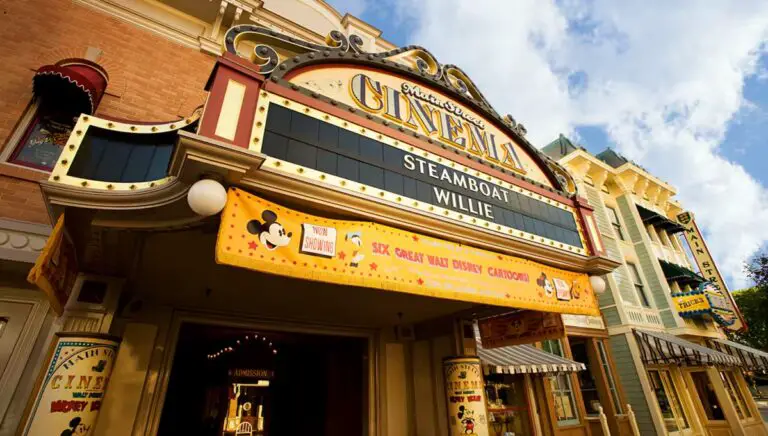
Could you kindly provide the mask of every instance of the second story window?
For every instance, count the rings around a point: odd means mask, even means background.
[[[651,307],[650,302],[643,283],[642,278],[635,264],[631,263],[627,263],[628,268],[629,268],[635,289],[639,299],[643,307]]]
[[[621,240],[626,240],[618,215],[615,209],[607,206],[608,213],[611,224],[613,227],[617,237]]]
[[[85,59],[66,59],[56,63],[40,67],[34,76],[32,85],[35,97],[25,113],[19,121],[18,126],[12,134],[0,159],[18,165],[50,172],[56,164],[78,118],[82,114],[93,114],[105,91],[108,80],[106,71],[96,63]]]
[[[50,105],[36,104],[33,109],[35,113],[8,160],[12,163],[50,172],[55,165],[79,114],[71,111],[56,111]]]

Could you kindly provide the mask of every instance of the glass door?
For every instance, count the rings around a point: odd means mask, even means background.
[[[688,417],[686,414],[679,397],[678,391],[668,370],[658,369],[659,370],[648,370],[651,387],[654,391],[657,402],[661,411],[666,429],[669,435],[687,435],[692,433]]]

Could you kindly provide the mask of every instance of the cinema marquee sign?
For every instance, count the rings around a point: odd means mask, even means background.
[[[399,90],[385,85],[365,74],[359,73],[352,77],[350,84],[350,90],[354,103],[360,108],[368,112],[377,114],[450,146],[469,152],[486,160],[525,175],[525,171],[516,151],[514,143],[508,138],[500,138],[505,141],[497,144],[496,134],[487,132],[485,122],[466,111],[460,106],[450,100],[442,99],[434,94],[424,91],[420,86],[402,82]]]
[[[394,128],[404,128],[432,139],[438,143],[476,156],[486,163],[493,164],[522,175],[549,186],[551,182],[525,150],[504,131],[471,109],[440,92],[398,76],[374,70],[331,65],[300,72],[289,79],[294,83],[389,121]]]

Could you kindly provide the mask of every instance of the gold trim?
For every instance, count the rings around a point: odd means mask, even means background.
[[[371,138],[409,153],[418,153],[420,157],[435,163],[448,166],[457,171],[483,179],[501,188],[524,195],[535,200],[541,201],[567,211],[573,215],[583,247],[587,247],[585,235],[573,208],[564,204],[492,176],[486,175],[443,157],[421,150],[414,146],[370,130],[359,125],[265,91],[262,91],[259,101],[259,107],[255,114],[251,135],[254,140],[249,146],[250,151],[261,152],[261,141],[256,139],[263,138],[270,106],[274,104],[299,112],[316,119],[357,134]],[[415,199],[384,191],[374,187],[345,179],[313,169],[267,156],[263,166],[288,174],[295,175],[323,184],[332,189],[363,193],[368,197],[386,201],[391,204],[428,212],[436,216],[444,217],[480,228],[494,231],[508,237],[516,238],[585,256],[589,254],[586,249],[546,238],[479,218],[464,215],[449,209],[419,201]]]
[[[202,111],[197,109],[192,116],[179,120],[166,123],[150,124],[143,124],[127,123],[104,119],[89,115],[81,115],[78,120],[62,152],[56,165],[51,172],[48,182],[65,185],[88,188],[92,190],[115,191],[137,191],[154,188],[172,181],[174,177],[168,176],[157,180],[134,183],[122,182],[95,181],[68,175],[69,170],[90,127],[96,127],[117,132],[137,134],[155,134],[179,130],[195,122],[200,118]]]

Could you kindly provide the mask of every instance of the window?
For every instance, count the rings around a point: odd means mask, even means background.
[[[549,378],[552,389],[557,425],[560,427],[578,424],[579,420],[574,393],[573,392],[570,374],[560,373]],[[548,340],[542,342],[542,347],[544,351],[563,357],[564,357],[561,340]]]
[[[588,416],[598,416],[601,403],[596,381],[593,376],[593,362],[590,361],[588,350],[587,351],[588,344],[586,340],[579,338],[569,338],[573,360],[579,362],[583,363],[587,366],[587,370],[577,372],[576,375],[579,381],[579,387],[582,394],[582,399],[584,403],[586,412]]]
[[[18,142],[8,159],[12,163],[46,171],[51,171],[55,165],[77,119],[78,114],[68,111],[55,110],[43,104],[34,104],[30,109],[33,114]]]
[[[611,223],[617,236],[621,240],[626,240],[623,230],[620,223],[618,215],[615,209],[611,207],[606,206]]]
[[[735,375],[731,371],[725,372],[720,371],[720,376],[732,402],[736,410],[740,420],[752,418],[752,414],[746,402]]]
[[[689,428],[689,423],[673,382],[668,371],[664,370],[648,370],[651,387],[655,394],[656,399],[663,416],[666,428],[668,432],[678,432]]]
[[[600,361],[607,378],[609,388],[614,406],[617,414],[623,414],[623,409],[616,385],[615,380],[610,367],[604,345],[602,340],[597,340],[597,347]]]
[[[709,380],[706,372],[700,371],[690,373],[692,379],[696,390],[697,396],[709,420],[725,420],[725,417],[713,386]]]
[[[645,307],[651,307],[650,302],[645,290],[641,277],[637,268],[633,263],[627,263],[628,268],[629,268],[636,292],[641,303]]]

